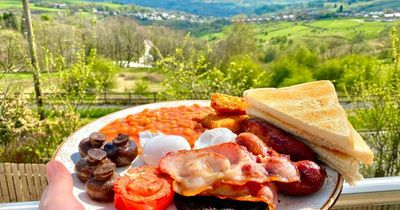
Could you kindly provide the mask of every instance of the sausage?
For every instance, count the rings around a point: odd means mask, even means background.
[[[268,156],[270,156],[276,153],[274,150],[269,147],[267,147],[265,143],[259,138],[255,135],[251,133],[241,133],[236,137],[235,142],[240,145],[246,147],[246,149],[250,152],[255,155]]]
[[[275,182],[276,186],[278,187],[278,191],[290,195],[307,195],[315,192],[319,190],[322,186],[324,182],[327,175],[325,170],[319,166],[319,165],[312,161],[306,160],[302,160],[304,161],[300,161],[293,163],[299,171],[300,175],[300,181],[288,183],[279,182]]]
[[[249,132],[254,134],[266,143],[266,145],[270,147],[279,153],[289,155],[292,161],[307,160],[316,161],[316,155],[308,146],[294,138],[294,137],[282,130],[274,126],[260,120],[252,118],[253,119],[247,119],[242,122],[242,128],[243,132]]]

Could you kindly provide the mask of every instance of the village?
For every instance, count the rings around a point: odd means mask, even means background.
[[[343,9],[337,11],[309,10],[288,12],[270,13],[259,15],[239,15],[231,17],[226,17],[222,18],[201,16],[179,11],[156,9],[141,9],[129,11],[119,11],[104,7],[100,7],[93,5],[87,5],[83,8],[75,7],[71,7],[65,3],[59,3],[53,2],[44,4],[40,3],[35,5],[43,7],[59,9],[69,9],[72,13],[81,12],[88,12],[102,16],[124,16],[133,18],[139,21],[148,21],[152,22],[167,21],[172,21],[196,23],[203,23],[210,22],[217,19],[224,19],[233,22],[242,22],[254,24],[277,21],[304,21],[334,18],[361,18],[367,21],[383,21],[381,22],[394,21],[400,19],[400,11],[343,11]]]

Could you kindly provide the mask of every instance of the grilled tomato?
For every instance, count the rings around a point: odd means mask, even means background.
[[[129,169],[125,175],[117,179],[114,185],[114,204],[116,209],[121,210],[132,210],[130,209],[139,210],[162,210],[169,206],[173,202],[174,192],[172,188],[172,179],[163,173],[156,167],[143,166],[140,167]]]

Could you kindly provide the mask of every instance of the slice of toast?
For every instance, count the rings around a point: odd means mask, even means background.
[[[359,169],[359,164],[358,160],[348,155],[339,152],[315,145],[311,145],[313,144],[311,142],[309,146],[313,149],[312,150],[318,154],[318,159],[319,159],[331,168],[335,170],[341,174],[346,182],[351,185],[355,185],[356,181],[363,179],[363,176],[360,174]]]
[[[316,145],[332,150],[340,151],[364,163],[369,164],[373,163],[373,153],[361,137],[349,123],[345,112],[339,103],[333,84],[328,81],[317,81],[284,88],[264,88],[248,90],[244,92],[244,97],[249,106],[247,113],[265,120],[284,130],[302,138],[306,139]]]

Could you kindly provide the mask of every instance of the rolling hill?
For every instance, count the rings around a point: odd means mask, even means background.
[[[355,11],[372,11],[395,10],[400,10],[400,0],[267,0],[189,0],[119,0],[119,2],[126,4],[134,4],[147,7],[162,9],[182,11],[189,13],[206,16],[229,17],[240,14],[258,14],[275,12],[279,12],[287,10],[317,9],[315,10],[325,9],[325,5],[336,4],[343,4],[348,10]]]
[[[136,4],[136,5],[154,8],[181,11],[194,14],[203,16],[207,16],[228,17],[243,13],[244,14],[252,14],[256,9],[261,7],[270,6],[272,11],[274,11],[277,9],[277,5],[281,5],[278,9],[282,9],[285,5],[299,3],[303,3],[315,0],[267,0],[269,1],[261,0],[144,0],[119,0],[119,2],[126,4]]]
[[[318,20],[303,22],[291,23],[293,22],[272,22],[260,24],[255,24],[249,25],[257,39],[262,43],[268,42],[277,37],[283,37],[294,40],[295,39],[311,38],[324,40],[325,39],[332,38],[351,41],[358,37],[364,40],[372,40],[389,37],[390,29],[400,23],[400,20],[389,22],[381,22],[377,21],[373,22],[365,21],[361,19],[335,19],[331,20],[328,19],[324,20]],[[205,34],[200,38],[207,40],[217,40],[227,35],[233,26],[230,25],[225,27],[221,32]]]
[[[344,7],[344,11],[400,11],[400,0],[31,0],[32,10],[56,10],[56,9],[41,7],[35,7],[35,5],[43,3],[50,3],[84,4],[93,3],[97,5],[109,6],[111,8],[120,6],[119,3],[136,5],[144,7],[159,9],[181,11],[202,16],[231,17],[240,14],[250,15],[255,14],[259,15],[283,12],[324,11],[332,12],[337,11],[340,5]],[[21,8],[20,0],[0,0],[0,9],[15,8]]]

